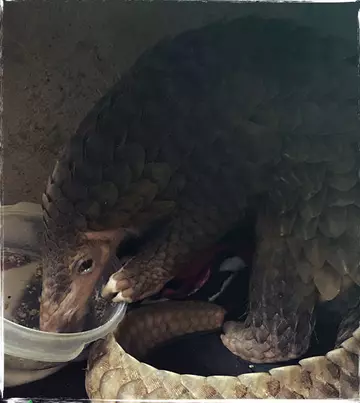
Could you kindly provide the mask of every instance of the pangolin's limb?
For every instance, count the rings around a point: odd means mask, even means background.
[[[243,189],[223,194],[220,198],[209,194],[213,191],[212,186],[207,185],[206,177],[189,180],[184,190],[185,197],[180,196],[177,202],[178,206],[171,221],[158,231],[157,236],[150,239],[136,256],[123,268],[112,276],[103,291],[103,296],[117,294],[113,300],[130,302],[139,300],[155,293],[161,289],[165,283],[175,276],[185,263],[189,261],[194,253],[210,245],[227,232],[240,217],[245,205],[245,197]],[[223,187],[223,191],[229,190]]]
[[[319,135],[302,136],[301,147],[296,138],[292,138],[290,148],[286,141],[281,154],[285,157],[277,166],[274,176],[275,180],[271,190],[263,214],[259,208],[257,256],[253,268],[250,292],[250,312],[244,324],[238,323],[230,323],[225,326],[224,344],[233,352],[245,359],[255,362],[266,362],[283,361],[301,356],[307,350],[314,324],[313,310],[319,294],[322,300],[331,300],[347,287],[348,278],[359,284],[359,272],[360,251],[356,244],[360,243],[359,220],[360,214],[358,194],[360,188],[358,170],[360,166],[355,136],[340,132],[336,135],[327,135],[325,145],[320,144]],[[356,323],[350,330],[358,328]]]
[[[224,333],[221,337],[224,344],[230,351],[244,359],[255,363],[287,361],[298,357],[307,351],[315,322],[313,313],[317,297],[317,291],[311,277],[304,280],[300,276],[296,267],[296,261],[290,252],[287,236],[280,236],[279,221],[273,211],[260,214],[258,226],[258,241],[256,255],[252,270],[250,289],[250,300],[249,313],[244,323],[238,322],[227,322],[224,327]]]
[[[95,343],[91,348],[86,375],[86,388],[89,398],[95,401],[99,399],[179,399],[212,399],[261,398],[359,398],[359,386],[358,363],[360,352],[360,328],[338,348],[325,355],[301,360],[298,365],[276,368],[267,373],[256,373],[233,376],[212,376],[206,377],[191,375],[182,375],[157,369],[139,361],[149,348],[154,347],[156,343],[167,340],[168,335],[176,336],[187,332],[217,328],[223,317],[223,311],[211,304],[185,303],[168,302],[149,306],[132,311],[115,334],[110,334],[106,338]]]

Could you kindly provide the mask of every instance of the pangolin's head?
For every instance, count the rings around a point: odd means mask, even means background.
[[[40,307],[40,330],[50,332],[74,332],[82,330],[88,306],[89,299],[94,291],[95,285],[109,263],[114,257],[116,253],[115,243],[97,236],[93,237],[89,234],[74,234],[67,232],[60,234],[53,230],[46,229],[45,233],[42,260],[43,271],[42,292]]]

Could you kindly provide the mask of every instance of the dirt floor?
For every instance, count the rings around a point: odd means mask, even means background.
[[[53,167],[58,150],[64,142],[75,130],[80,121],[95,102],[121,75],[134,61],[141,52],[164,36],[203,25],[211,21],[225,17],[230,18],[245,14],[254,13],[272,16],[293,16],[306,24],[317,25],[322,29],[356,40],[356,31],[358,6],[354,4],[337,4],[333,5],[311,4],[254,4],[175,2],[157,3],[109,1],[85,1],[51,2],[28,1],[6,3],[4,18],[4,135],[5,155],[4,178],[4,203],[8,204],[24,201],[39,202],[44,185]]]

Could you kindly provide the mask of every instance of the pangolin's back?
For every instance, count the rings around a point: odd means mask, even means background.
[[[249,17],[229,22],[219,23],[166,40],[144,54],[87,116],[63,152],[50,180],[43,200],[48,224],[65,229],[72,227],[97,229],[129,224],[136,214],[151,207],[150,215],[172,208],[174,200],[183,205],[193,200],[220,208],[232,215],[237,212],[246,194],[268,191],[284,170],[288,175],[294,165],[328,162],[339,157],[339,150],[355,142],[357,124],[356,113],[357,90],[354,86],[357,66],[352,57],[356,52],[338,40],[321,37],[308,28],[300,28],[287,21]]]

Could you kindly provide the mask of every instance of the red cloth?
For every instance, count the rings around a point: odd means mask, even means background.
[[[252,256],[252,249],[250,244],[243,240],[239,241],[237,238],[236,240],[227,242],[220,242],[196,254],[190,263],[183,266],[179,271],[178,276],[174,279],[179,286],[180,287],[173,288],[170,284],[163,289],[160,293],[160,297],[169,299],[176,298],[184,298],[198,290],[207,282],[211,275],[213,270],[219,269],[214,267],[215,262],[217,261],[220,255],[237,256],[241,258],[247,265],[250,265]]]

